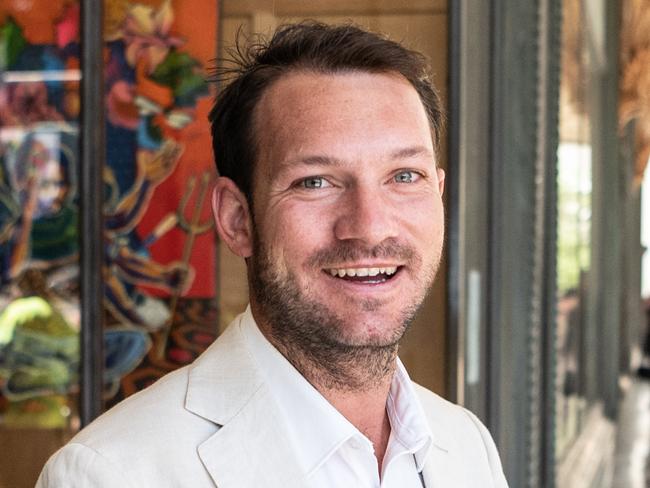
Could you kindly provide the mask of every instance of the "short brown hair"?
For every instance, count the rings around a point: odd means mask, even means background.
[[[219,174],[233,180],[245,195],[248,201],[252,202],[252,181],[257,151],[257,142],[254,132],[254,111],[264,91],[280,77],[290,71],[309,71],[326,74],[358,71],[374,73],[397,73],[403,76],[416,90],[424,106],[430,125],[435,149],[439,147],[444,122],[438,93],[430,79],[428,65],[424,56],[380,35],[366,31],[354,25],[333,26],[313,21],[307,21],[302,23],[280,26],[269,40],[261,39],[243,47],[240,34],[235,47],[228,52],[232,58],[227,66],[216,70],[214,81],[228,83],[218,95],[209,116],[211,127],[213,151]]]

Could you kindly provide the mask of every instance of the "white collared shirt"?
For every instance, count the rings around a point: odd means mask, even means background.
[[[408,375],[399,358],[387,401],[387,411],[391,427],[391,432],[380,477],[372,443],[322,396],[263,335],[255,323],[249,306],[240,323],[247,344],[258,367],[262,371],[280,409],[285,416],[290,438],[296,447],[296,455],[312,487],[407,488],[413,487],[422,488],[420,474],[432,443],[432,435],[423,412]]]

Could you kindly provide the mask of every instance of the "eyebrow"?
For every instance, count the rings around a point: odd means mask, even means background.
[[[340,166],[344,165],[344,161],[331,156],[321,155],[311,155],[300,158],[284,161],[280,166],[290,166],[296,164],[301,164],[319,166]],[[433,152],[428,148],[424,146],[415,146],[398,149],[388,155],[390,160],[415,158],[424,156],[435,160]]]
[[[428,148],[424,146],[414,146],[397,150],[391,154],[391,159],[405,159],[424,156],[427,157],[434,158],[433,152]]]

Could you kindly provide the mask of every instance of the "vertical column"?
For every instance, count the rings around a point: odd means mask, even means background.
[[[545,113],[540,119],[540,142],[545,148],[539,159],[539,167],[538,172],[542,175],[545,198],[540,203],[543,209],[544,231],[540,238],[543,246],[541,268],[538,278],[541,282],[539,315],[541,328],[541,346],[542,350],[541,365],[541,397],[540,479],[540,487],[553,488],[556,484],[556,448],[555,443],[556,421],[556,380],[557,346],[556,318],[557,310],[557,203],[558,196],[557,179],[559,132],[559,101],[560,97],[562,22],[562,0],[543,0],[540,5],[541,17],[541,29],[546,31],[542,44],[540,64],[545,67],[545,98],[539,109]]]
[[[515,0],[493,0],[491,15],[491,145],[489,244],[489,278],[488,338],[490,379],[488,397],[489,423],[504,456],[504,467],[511,486],[541,487],[544,394],[542,380],[543,350],[542,332],[543,328],[546,212],[546,156],[556,150],[547,144],[548,69],[543,63],[548,57],[548,13],[545,2],[519,2]]]
[[[605,413],[612,418],[616,417],[619,394],[618,380],[622,307],[624,299],[622,292],[624,263],[623,254],[625,239],[625,205],[626,191],[624,179],[624,171],[619,154],[618,111],[618,75],[620,2],[604,1],[603,18],[599,19],[604,25],[602,37],[602,59],[596,63],[596,72],[594,78],[594,132],[597,136],[594,146],[594,195],[596,199],[594,211],[600,215],[594,216],[595,230],[595,242],[599,243],[598,250],[594,254],[594,264],[597,269],[596,282],[599,284],[596,305],[599,359],[596,371],[590,371],[597,383],[597,393],[603,401]]]
[[[103,252],[103,196],[102,173],[105,156],[105,127],[103,87],[103,1],[83,0],[81,12],[81,44],[82,88],[80,191],[80,230],[81,330],[81,393],[80,397],[81,421],[84,426],[102,412],[102,404],[103,334],[103,281],[102,274]]]
[[[451,5],[450,164],[449,295],[452,362],[456,365],[451,380],[456,399],[478,413],[487,423],[499,447],[510,485],[524,487],[553,486],[554,365],[555,275],[555,180],[558,126],[561,0],[539,0],[535,2],[462,0]]]
[[[490,25],[484,20],[490,17],[490,4],[481,0],[460,0],[450,3],[451,26],[450,31],[449,141],[448,190],[449,199],[448,252],[449,258],[448,281],[449,324],[450,378],[449,390],[454,400],[466,406],[486,421],[487,356],[486,351],[486,308],[488,259],[488,236],[489,192],[486,183],[489,179],[490,165],[489,143],[490,83]]]

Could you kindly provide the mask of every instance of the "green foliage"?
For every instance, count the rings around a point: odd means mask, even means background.
[[[180,52],[172,49],[161,63],[157,67],[151,77],[156,82],[172,89],[176,106],[192,106],[196,104],[196,99],[201,96],[207,95],[208,91],[207,85],[203,77],[199,73],[200,63],[186,53]]]
[[[20,54],[26,46],[27,42],[23,34],[23,30],[15,21],[12,17],[8,17],[4,24],[0,26],[0,69],[4,70],[10,68],[16,61]]]
[[[591,196],[565,189],[560,183],[558,203],[557,271],[557,284],[559,293],[563,294],[572,289],[580,288],[580,275],[582,271],[588,270],[590,266],[591,244],[591,220],[589,216],[591,208]]]

